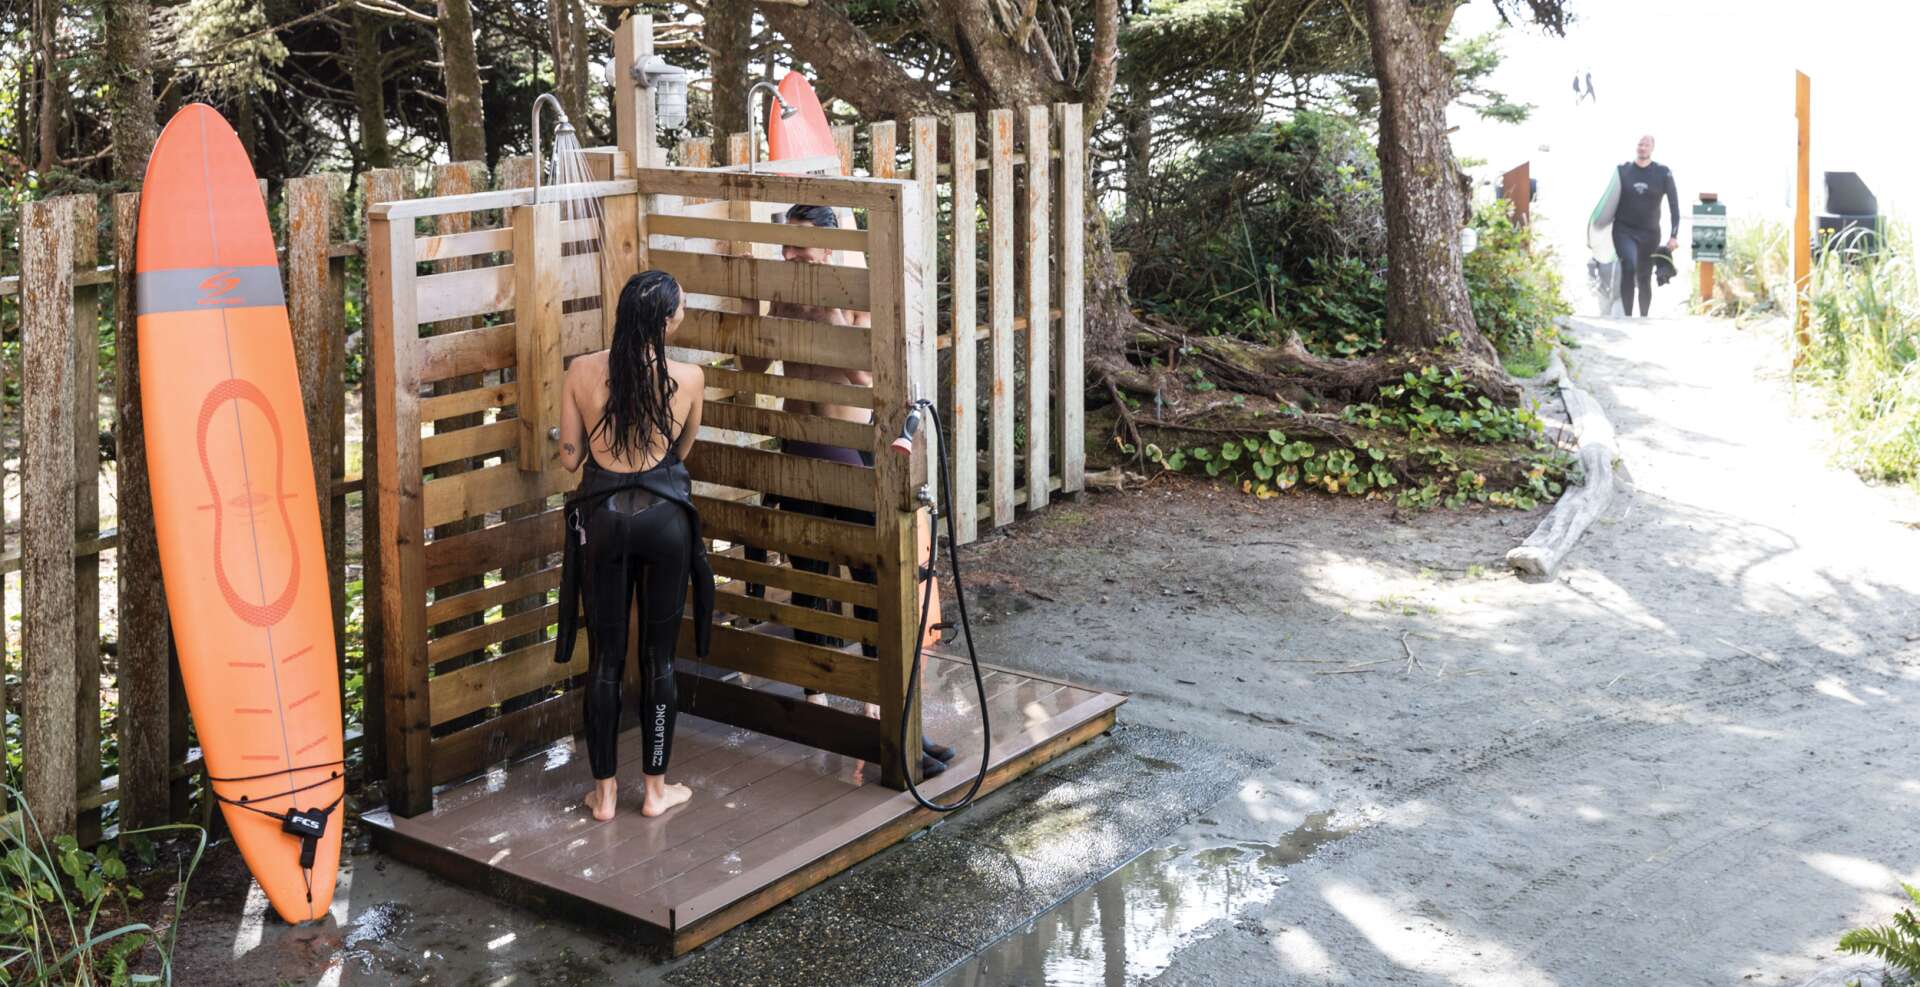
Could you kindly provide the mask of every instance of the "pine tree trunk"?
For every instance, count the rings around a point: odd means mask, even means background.
[[[449,147],[452,160],[457,162],[488,161],[481,83],[474,37],[473,15],[470,0],[438,0],[438,32],[446,89]]]
[[[1128,91],[1126,108],[1122,111],[1126,129],[1125,183],[1126,187],[1125,214],[1129,224],[1145,219],[1147,206],[1147,189],[1151,175],[1152,121],[1150,93]]]
[[[780,3],[761,4],[759,12],[800,57],[815,66],[835,94],[853,104],[867,120],[907,119],[920,114],[951,112],[953,103],[932,85],[907,73],[902,65],[868,37],[846,14],[839,4],[821,1],[802,6]]]
[[[572,0],[552,0],[549,5],[549,37],[553,67],[554,93],[559,100],[568,119],[578,127],[582,121],[585,101],[583,79],[576,75],[576,69],[583,61],[576,42],[582,36],[575,23],[581,15]]]
[[[712,119],[714,136],[723,140],[727,135],[747,131],[749,123],[746,113],[746,94],[750,83],[749,66],[754,6],[751,0],[711,0],[708,7],[704,41],[711,49],[711,69],[713,77]]]
[[[589,132],[597,132],[588,115],[590,83],[590,72],[587,27],[588,10],[580,4],[569,2],[572,12],[570,20],[570,55],[573,61],[571,73],[577,112],[570,111],[571,118],[580,129],[582,144],[594,144],[600,141],[586,139]]]
[[[392,167],[392,156],[389,144],[384,96],[383,62],[380,49],[381,23],[377,16],[363,11],[356,11],[352,14],[355,28],[354,63],[354,85],[362,154],[369,169]]]
[[[1444,347],[1457,332],[1463,352],[1498,365],[1492,346],[1477,331],[1462,270],[1459,234],[1463,206],[1448,138],[1445,111],[1452,97],[1452,67],[1439,48],[1456,5],[1446,0],[1416,6],[1411,0],[1367,0],[1372,51],[1380,92],[1379,150],[1388,234],[1388,308],[1385,333],[1389,348],[1424,349]]]
[[[237,97],[237,105],[230,109],[237,137],[250,160],[259,168],[261,161],[258,145],[258,131],[256,109],[251,93],[244,93]]]
[[[147,160],[157,137],[157,117],[150,54],[150,8],[146,0],[102,0],[107,70],[110,74],[109,111],[112,146],[113,174],[118,183],[130,187],[143,178]]]
[[[37,112],[38,154],[37,169],[44,178],[59,166],[59,128],[61,113],[62,81],[57,69],[58,54],[55,28],[61,5],[55,0],[39,0],[36,16],[36,52],[39,65],[40,100]]]

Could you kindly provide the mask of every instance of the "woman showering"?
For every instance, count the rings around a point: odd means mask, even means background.
[[[651,270],[631,277],[620,292],[611,348],[575,357],[564,378],[559,442],[565,468],[586,469],[578,489],[567,498],[557,663],[571,662],[577,605],[584,602],[589,660],[584,697],[585,733],[594,786],[585,801],[597,820],[612,820],[616,810],[622,682],[630,640],[637,640],[642,748],[638,753],[644,782],[641,814],[656,817],[690,799],[690,788],[666,780],[677,708],[673,658],[690,584],[693,589],[697,652],[706,656],[714,590],[684,460],[698,435],[705,375],[699,366],[667,359],[665,343],[684,318],[683,291],[670,275]]]

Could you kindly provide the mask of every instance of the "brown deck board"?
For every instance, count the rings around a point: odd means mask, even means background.
[[[821,780],[821,775],[806,770],[813,751],[796,744],[785,744],[782,750],[736,764],[726,777],[709,786],[698,786],[698,779],[688,778],[683,782],[694,786],[695,796],[684,808],[652,820],[633,812],[623,813],[610,823],[596,824],[593,839],[577,840],[525,859],[526,863],[572,874],[597,884],[616,873],[703,838],[743,813],[748,814],[789,789]],[[846,788],[855,787],[849,782],[839,782]]]
[[[860,799],[846,798],[807,815],[774,837],[740,848],[728,857],[729,864],[738,859],[738,871],[792,872],[915,808],[910,796],[881,789],[864,789]],[[743,881],[727,871],[710,867],[684,874],[656,892],[674,902],[677,927],[693,924],[753,891],[750,881]],[[952,770],[922,786],[922,795],[942,803],[969,785],[979,766],[977,749],[957,754]],[[1016,743],[996,728],[996,763],[1004,763],[1035,748],[1039,742]],[[1060,710],[1058,715],[1099,703],[1091,700]],[[1028,735],[1023,724],[1008,727],[1008,734]],[[858,813],[847,812],[861,802],[866,803]]]
[[[487,820],[480,820],[446,837],[446,845],[463,850],[488,831],[499,832],[508,823],[522,824],[528,811],[565,818],[559,825],[518,827],[512,860],[529,860],[564,842],[569,846],[582,839],[601,844],[615,838],[628,815],[633,817],[631,825],[645,826],[652,822],[634,812],[618,813],[610,823],[594,820],[582,801],[592,782],[583,763],[573,776],[530,806],[504,807]],[[729,781],[735,774],[777,771],[790,760],[806,754],[806,748],[756,734],[750,742],[735,746],[708,745],[669,776],[704,792],[730,793],[739,783]],[[636,809],[642,798],[642,774],[631,769],[620,776],[619,802]]]
[[[591,779],[583,740],[577,737],[558,741],[541,755],[502,768],[498,767],[471,781],[449,785],[436,799],[434,812],[414,817],[414,821],[428,825],[443,838],[458,836],[477,822],[484,824],[508,814],[519,814],[536,805],[550,805],[557,811],[571,803],[576,805],[587,792]],[[691,768],[705,752],[716,748],[707,739],[727,727],[692,717],[681,717],[675,741],[677,751],[687,751],[684,760]],[[638,758],[642,750],[637,736],[620,745],[622,766]],[[465,797],[469,789],[485,793],[479,798]]]
[[[621,737],[621,810],[612,822],[595,821],[580,802],[592,781],[579,738],[561,740],[545,751],[442,787],[431,811],[408,819],[373,812],[366,817],[383,848],[477,888],[613,926],[649,930],[684,952],[933,821],[908,795],[879,785],[881,766],[685,714],[678,720],[670,779],[695,789],[689,805],[654,820],[639,815],[641,735],[632,729]],[[989,791],[1109,726],[1122,697],[1007,669],[982,666],[994,733]],[[959,749],[950,771],[921,785],[928,798],[950,799],[970,783],[980,764],[975,684],[964,660],[932,656],[923,685],[926,733]],[[751,686],[780,692],[791,687],[749,678]]]

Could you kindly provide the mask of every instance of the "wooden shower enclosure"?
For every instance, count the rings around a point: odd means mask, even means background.
[[[912,180],[896,179],[891,126],[875,132],[874,177],[843,177],[836,158],[743,168],[665,166],[645,93],[623,78],[615,99],[621,147],[595,151],[598,236],[528,187],[372,205],[367,236],[373,388],[367,473],[378,511],[368,544],[369,605],[379,608],[389,807],[367,816],[384,848],[467,882],[667,931],[677,949],[693,946],[931,821],[900,789],[917,772],[921,710],[905,706],[916,629],[929,442],[905,457],[885,451],[916,397],[938,400],[956,435],[956,512],[970,541],[980,525],[1010,522],[1016,499],[1030,510],[1081,486],[1079,307],[1084,167],[1077,106],[990,114],[987,157],[977,159],[971,116],[947,121],[950,235],[941,235],[935,166],[939,121],[916,121]],[[827,753],[813,769],[841,780],[803,788],[842,808],[739,837],[813,849],[766,854],[750,872],[623,896],[574,872],[552,851],[532,870],[486,843],[464,845],[446,819],[494,798],[529,797],[583,718],[575,681],[586,672],[586,647],[566,666],[552,661],[563,496],[579,478],[556,465],[560,386],[567,359],[608,345],[614,293],[634,271],[667,270],[688,292],[687,318],[670,343],[707,365],[703,431],[688,464],[719,587],[711,656],[690,665],[692,625],[683,623],[679,691],[689,749],[721,756],[718,737]],[[999,717],[988,787],[1000,785],[1110,726],[1120,698],[997,668],[990,705]],[[975,172],[988,173],[988,318],[975,324]],[[741,369],[740,356],[869,371],[870,388]],[[927,691],[953,738],[972,682],[935,658]],[[777,301],[870,312],[870,328],[770,316],[766,306]],[[779,214],[796,202],[849,210],[865,222],[835,230],[784,225]],[[872,469],[783,454],[780,439],[874,451]],[[767,506],[782,496],[873,513],[871,525],[807,516]],[[785,411],[780,398],[873,409],[871,425]],[[638,16],[620,30],[616,58],[622,65],[647,55],[651,28]],[[949,331],[939,332],[937,275],[943,243],[951,266]],[[832,264],[792,264],[778,259],[782,244],[831,248]],[[826,575],[770,563],[767,553],[833,562]],[[793,605],[796,593],[843,602],[841,613]],[[974,357],[984,341],[990,370],[975,402]],[[848,641],[839,649],[794,640],[799,629]],[[1014,146],[1022,128],[1027,154],[1016,201]],[[975,450],[979,404],[991,423],[985,456]],[[1024,476],[1016,477],[1015,421],[1025,433]],[[803,701],[802,688],[839,697],[829,706]],[[959,762],[935,793],[973,772]],[[871,567],[872,583],[839,574]]]

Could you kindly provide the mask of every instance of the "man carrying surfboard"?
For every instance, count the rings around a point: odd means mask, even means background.
[[[1668,203],[1670,234],[1664,243],[1668,255],[1677,249],[1680,212],[1675,182],[1670,168],[1651,159],[1656,141],[1650,134],[1639,139],[1634,160],[1618,167],[1618,199],[1613,218],[1612,237],[1618,260],[1623,315],[1632,316],[1637,296],[1641,318],[1648,315],[1654,266],[1653,255],[1660,245],[1659,232],[1660,201],[1664,196]]]

